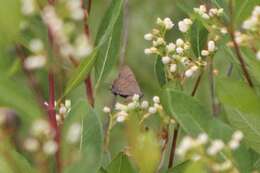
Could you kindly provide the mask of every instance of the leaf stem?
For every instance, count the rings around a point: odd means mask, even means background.
[[[173,162],[175,154],[177,141],[179,130],[179,125],[178,123],[174,130],[172,142],[172,146],[171,148],[169,161],[168,168],[171,168],[173,166]]]

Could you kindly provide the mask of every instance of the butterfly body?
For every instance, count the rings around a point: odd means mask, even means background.
[[[143,94],[141,91],[136,79],[133,72],[132,71],[128,66],[123,66],[120,70],[119,74],[117,79],[115,79],[112,86],[112,90],[113,94],[118,95],[125,98],[130,97],[131,97],[135,94],[137,94],[140,96],[144,95]]]

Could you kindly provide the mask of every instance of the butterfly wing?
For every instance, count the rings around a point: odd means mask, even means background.
[[[133,96],[135,94],[142,95],[142,93],[140,89],[136,79],[133,72],[132,71],[128,66],[123,66],[125,67],[122,67],[119,73],[119,74],[118,78],[114,81],[112,87],[112,91],[115,95],[119,95],[123,97]]]

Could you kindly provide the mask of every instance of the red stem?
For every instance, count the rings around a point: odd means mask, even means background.
[[[176,148],[177,140],[179,129],[179,124],[177,124],[177,126],[174,130],[173,138],[172,143],[172,147],[171,149],[169,161],[168,168],[171,168],[172,167],[175,154]]]
[[[87,39],[90,39],[90,32],[88,23],[88,19],[89,13],[91,9],[92,0],[88,0],[88,5],[87,9],[84,5],[84,1],[82,0],[81,1],[82,8],[84,11],[84,27],[85,37],[86,35]],[[87,99],[89,103],[92,107],[94,107],[94,103],[95,101],[93,91],[92,84],[91,75],[89,74],[85,81],[85,85],[87,97]]]
[[[61,168],[60,151],[60,130],[57,123],[56,119],[55,102],[55,86],[54,75],[52,71],[50,70],[48,75],[49,85],[49,101],[48,108],[49,122],[51,126],[55,133],[55,140],[58,146],[58,149],[55,155],[56,161],[57,172],[59,173],[61,172]]]

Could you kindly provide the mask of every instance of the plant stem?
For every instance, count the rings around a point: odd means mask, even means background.
[[[242,69],[244,76],[246,79],[249,85],[249,86],[253,88],[254,86],[251,78],[247,69],[246,64],[243,57],[240,49],[238,44],[237,43],[235,39],[234,28],[233,11],[233,0],[230,0],[229,3],[230,13],[230,17],[231,21],[230,22],[230,26],[228,31],[231,37],[231,39],[233,43],[235,51],[235,52],[237,56],[236,56],[240,63],[240,65]]]
[[[57,124],[56,118],[55,103],[55,87],[54,74],[52,70],[50,68],[48,76],[49,86],[49,100],[48,109],[49,121],[51,126],[55,133],[55,140],[58,146],[58,149],[55,155],[56,160],[56,164],[57,172],[59,173],[61,172],[61,168],[60,151],[60,130]]]
[[[85,37],[86,35],[87,39],[90,39],[90,34],[88,22],[88,18],[91,8],[92,1],[90,0],[88,0],[88,5],[87,9],[84,5],[84,0],[81,0],[82,9],[84,10],[84,27]],[[86,79],[85,81],[85,85],[87,97],[87,99],[89,103],[93,108],[94,106],[95,101],[94,97],[92,85],[91,75],[89,74]]]
[[[172,146],[171,148],[169,161],[168,168],[171,168],[173,166],[173,162],[175,154],[177,141],[179,130],[179,124],[177,124],[176,129],[175,127],[172,141]]]
[[[175,129],[174,128],[174,132],[173,136],[171,149],[169,161],[168,168],[171,168],[173,165],[174,158],[175,154],[177,141],[178,137],[179,130],[180,128],[180,126],[177,122],[177,125]],[[203,71],[202,70],[196,81],[192,92],[191,95],[193,97],[194,97],[197,91],[199,85],[201,81],[203,75]]]

